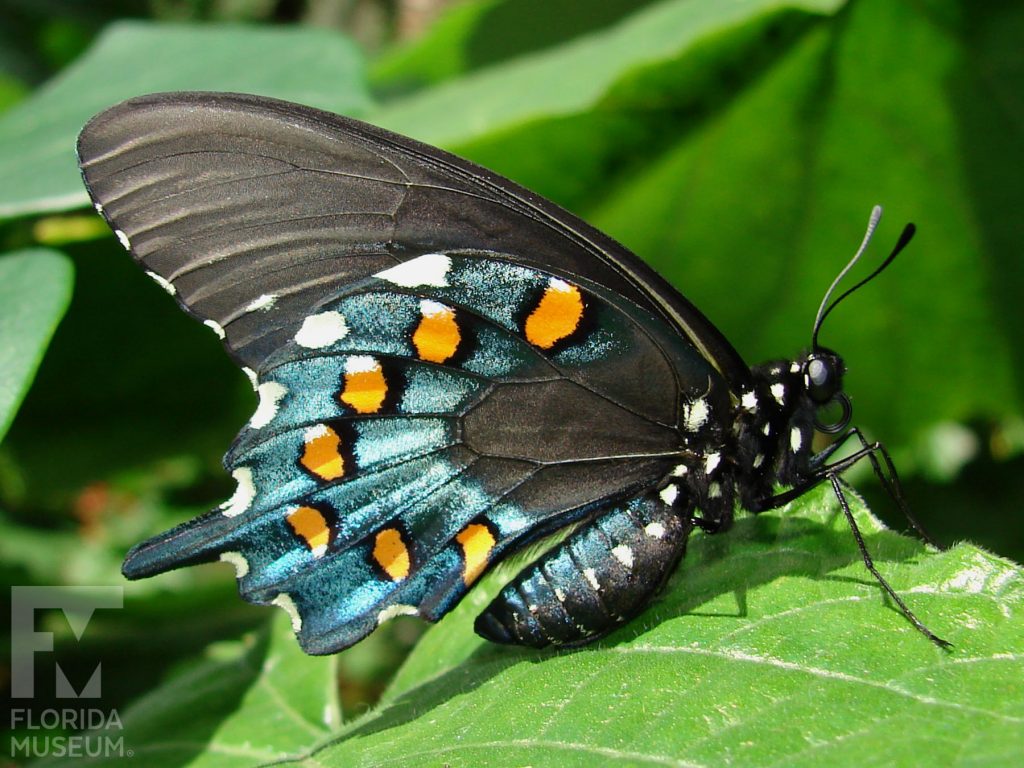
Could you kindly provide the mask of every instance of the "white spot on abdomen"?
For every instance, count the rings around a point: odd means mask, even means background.
[[[317,349],[329,346],[344,338],[348,332],[348,328],[344,318],[341,314],[335,311],[327,311],[322,313],[306,317],[300,329],[295,336],[295,342],[301,346],[312,349]]]
[[[259,404],[249,423],[250,428],[259,429],[269,424],[278,412],[281,401],[287,393],[287,388],[278,382],[266,382],[258,386],[256,391],[259,397]]]
[[[664,525],[659,522],[650,522],[644,529],[646,535],[656,539],[662,539],[665,535],[666,531]]]
[[[251,506],[256,494],[251,467],[239,467],[231,473],[237,484],[236,490],[230,499],[221,505],[220,509],[225,516],[232,517],[242,514]]]
[[[408,288],[422,286],[444,287],[449,286],[446,277],[451,267],[451,260],[448,256],[438,253],[430,253],[405,262],[378,273],[374,276],[399,286]]]
[[[612,554],[622,565],[628,569],[632,569],[634,561],[633,553],[630,547],[624,545],[620,545],[615,547],[611,550]]]

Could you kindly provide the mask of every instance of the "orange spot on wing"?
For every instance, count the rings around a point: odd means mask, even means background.
[[[463,576],[465,582],[468,586],[473,583],[483,571],[488,563],[488,559],[496,543],[495,535],[485,524],[471,523],[456,535],[456,540],[462,547],[465,561]]]
[[[455,318],[454,310],[438,303],[425,301],[421,306],[422,317],[413,334],[412,341],[421,360],[438,363],[444,363],[454,355],[461,340],[461,334]]]
[[[403,540],[400,531],[394,528],[388,528],[377,533],[372,556],[377,563],[388,575],[393,581],[399,581],[407,577],[410,571],[410,558],[407,546]]]
[[[327,522],[322,513],[314,507],[300,506],[287,516],[287,521],[295,533],[304,540],[314,555],[318,557],[323,555],[329,542],[330,532]]]
[[[374,362],[367,369],[351,372],[346,372],[344,376],[344,387],[339,399],[360,414],[378,413],[388,393],[388,385],[379,363]]]
[[[327,481],[338,479],[345,474],[344,459],[340,452],[341,441],[339,435],[332,429],[324,424],[307,433],[304,444],[302,455],[299,460],[303,467],[318,478]]]
[[[556,278],[552,278],[539,303],[527,318],[525,324],[525,336],[530,343],[543,349],[550,349],[555,343],[571,334],[578,328],[583,315],[583,300],[578,288]]]

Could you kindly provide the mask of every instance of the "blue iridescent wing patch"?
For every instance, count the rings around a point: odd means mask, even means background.
[[[134,578],[219,557],[237,566],[241,595],[255,603],[280,605],[290,611],[303,648],[312,653],[332,652],[360,640],[383,619],[406,612],[439,619],[487,567],[510,549],[655,485],[672,469],[679,446],[676,429],[680,397],[704,397],[713,370],[700,355],[668,334],[652,335],[650,318],[620,299],[490,253],[426,254],[353,285],[308,314],[290,342],[268,358],[256,381],[261,403],[224,460],[240,485],[233,499],[210,515],[142,544],[128,556],[124,572]],[[680,366],[705,372],[700,392],[663,387]],[[626,381],[617,369],[627,361],[639,381]]]

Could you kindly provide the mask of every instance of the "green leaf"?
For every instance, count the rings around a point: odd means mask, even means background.
[[[700,41],[778,12],[780,8],[802,9],[809,14],[829,14],[843,5],[843,0],[797,0],[781,3],[776,0],[739,0],[727,4],[703,1],[675,0],[646,7],[606,30],[532,56],[526,56],[393,103],[369,116],[370,121],[402,133],[407,133],[429,143],[453,147],[497,131],[534,120],[570,115],[595,108],[627,73],[672,62]]]
[[[222,766],[266,764],[279,760],[343,768],[392,765],[506,766],[675,765],[861,765],[866,753],[891,766],[916,764],[1014,766],[1024,728],[1024,575],[1018,566],[966,544],[940,554],[884,528],[853,498],[855,515],[883,575],[928,625],[956,646],[945,653],[919,634],[886,600],[867,571],[830,489],[822,488],[779,511],[741,518],[731,532],[716,536],[697,535],[665,594],[631,623],[591,646],[572,651],[535,651],[489,644],[472,634],[472,621],[509,575],[508,568],[490,575],[446,618],[423,637],[375,712],[339,727],[333,660],[303,657],[282,614],[274,619],[272,637],[230,652],[214,646],[212,657],[184,671],[121,713],[124,728],[109,730],[148,765]]]
[[[323,739],[341,723],[335,681],[336,657],[315,659],[304,655],[298,648],[286,616],[282,613],[261,633],[242,642],[210,646],[204,658],[173,674],[167,681],[123,711],[103,730],[89,734],[97,744],[105,737],[123,744],[124,752],[76,760],[67,757],[38,761],[34,766],[107,765],[119,757],[129,756],[146,767],[183,766],[224,768],[262,764],[290,756]],[[117,675],[117,671],[104,668],[105,675]]]
[[[1013,765],[1024,729],[1024,690],[1017,683],[1024,674],[1024,582],[1020,567],[966,544],[943,553],[926,552],[919,543],[885,530],[861,507],[855,512],[881,571],[923,620],[956,646],[949,654],[936,648],[887,603],[864,568],[846,522],[827,488],[784,510],[740,519],[733,531],[719,536],[696,536],[666,595],[630,624],[593,646],[570,652],[536,652],[490,645],[472,635],[472,620],[501,582],[493,577],[421,640],[377,711],[353,725],[316,753],[317,764],[335,766],[430,765],[472,766],[707,765],[860,765],[869,753],[888,765],[918,765],[923,755],[935,765]]]
[[[59,252],[46,249],[29,249],[0,257],[0,442],[5,434],[34,376],[50,339],[70,302],[73,278],[70,262]]]
[[[0,121],[0,176],[6,181],[0,191],[0,218],[70,209],[88,203],[75,162],[75,139],[83,124],[96,113],[128,97],[152,92],[176,90],[216,90],[249,92],[286,99],[349,114],[359,114],[369,106],[361,55],[347,39],[325,29],[218,25],[196,26],[123,22],[111,26],[86,55],[27,100],[8,111]]]

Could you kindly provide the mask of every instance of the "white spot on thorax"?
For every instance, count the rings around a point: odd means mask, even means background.
[[[422,286],[444,287],[449,286],[446,277],[451,267],[451,259],[446,255],[438,253],[429,253],[380,272],[373,276],[399,286],[408,288]]]
[[[674,484],[670,484],[661,490],[660,495],[661,500],[668,506],[672,506],[678,497],[678,487]]]
[[[230,563],[234,566],[236,573],[236,578],[241,579],[247,575],[249,571],[249,564],[246,558],[239,552],[231,551],[222,552],[219,559],[224,562]]]
[[[770,391],[773,397],[779,405],[783,405],[785,398],[785,386],[781,383],[771,384]]]
[[[757,394],[751,391],[743,394],[741,398],[741,406],[748,411],[753,412],[757,411]]]
[[[720,453],[715,452],[707,455],[705,459],[705,474],[709,475],[719,466],[721,459]]]
[[[231,498],[220,506],[222,513],[228,517],[234,517],[243,513],[251,506],[256,494],[251,467],[239,467],[232,472],[232,476],[238,485]]]
[[[249,422],[249,426],[254,429],[259,429],[269,424],[278,413],[280,403],[288,391],[286,387],[277,382],[265,382],[257,387],[257,393],[259,397],[259,403],[255,412]]]
[[[600,585],[597,579],[595,569],[591,568],[585,568],[583,574],[590,585],[594,590],[600,590]]]
[[[176,295],[176,287],[170,282],[158,274],[152,271],[146,271],[147,276],[153,280],[169,294],[173,296]]]
[[[684,406],[684,427],[687,431],[694,432],[698,431],[706,422],[709,414],[709,410],[707,402],[703,397],[697,400]]]
[[[415,605],[400,604],[393,604],[380,611],[377,618],[378,624],[381,624],[395,617],[406,615],[418,615],[418,609]]]
[[[125,250],[130,250],[131,244],[128,237],[125,232],[119,229],[115,229],[114,233]]]
[[[796,427],[791,428],[790,442],[791,448],[794,453],[799,451],[802,445],[802,435],[800,429]]]
[[[628,569],[632,569],[634,562],[634,557],[631,548],[625,545],[621,545],[614,547],[611,551],[612,555],[625,567]]]
[[[665,536],[666,530],[663,524],[659,522],[650,522],[644,529],[646,535],[656,539],[661,539]]]
[[[299,633],[302,627],[302,619],[294,602],[290,595],[286,593],[280,593],[270,603],[284,609],[290,618],[293,632]]]
[[[247,305],[244,310],[245,312],[266,311],[273,307],[278,297],[273,294],[262,294]]]
[[[223,340],[226,335],[224,330],[222,326],[216,321],[211,319],[204,320],[204,325],[213,330],[218,337]]]
[[[327,311],[319,314],[309,316],[305,318],[301,327],[294,337],[295,342],[301,346],[312,349],[317,349],[329,346],[344,338],[348,333],[348,328],[344,317],[336,311]]]

